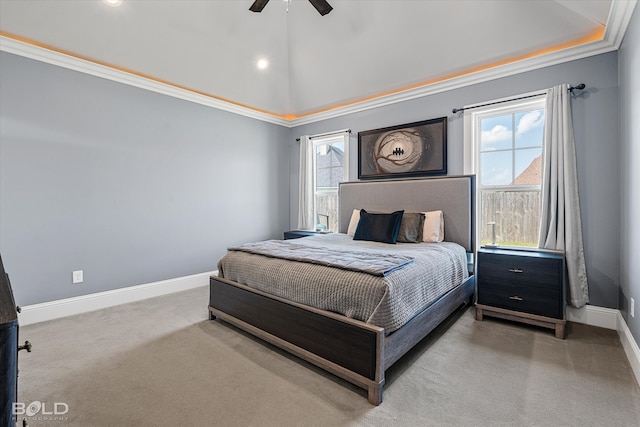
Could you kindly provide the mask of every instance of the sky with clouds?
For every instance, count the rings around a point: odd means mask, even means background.
[[[481,140],[480,144],[481,154],[481,180],[483,185],[508,185],[521,173],[526,169],[533,160],[542,153],[541,145],[542,145],[544,121],[544,109],[539,109],[530,111],[520,112],[485,118],[481,119]]]

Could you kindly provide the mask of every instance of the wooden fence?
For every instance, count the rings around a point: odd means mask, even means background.
[[[316,195],[316,209],[317,213],[316,224],[324,224],[330,230],[334,232],[338,232],[338,192],[333,193],[320,193]]]
[[[537,246],[540,216],[540,191],[486,191],[481,193],[481,206],[480,204],[482,222],[480,226],[481,230],[481,243],[491,243],[491,227],[486,223],[494,221],[496,232],[496,242],[503,245]]]

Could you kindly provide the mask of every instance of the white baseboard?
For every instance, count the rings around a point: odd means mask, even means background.
[[[586,305],[579,309],[571,307],[567,307],[566,312],[567,320],[571,322],[575,322],[608,329],[617,330],[619,310],[615,309],[589,305]]]
[[[96,310],[181,291],[208,285],[210,275],[217,275],[217,270],[208,272],[150,283],[80,296],[21,307],[21,312],[18,317],[19,324],[23,326]]]
[[[595,306],[587,305],[579,309],[571,307],[567,307],[567,320],[570,321],[615,330],[617,331],[623,348],[632,368],[636,380],[640,385],[640,349],[619,310]]]
[[[637,382],[640,386],[640,349],[621,313],[618,311],[617,320],[617,329],[620,340],[633,370]]]

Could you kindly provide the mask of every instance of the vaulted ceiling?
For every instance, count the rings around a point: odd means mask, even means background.
[[[120,7],[111,7],[100,0],[0,0],[1,50],[16,52],[16,44],[36,47],[124,72],[133,79],[142,79],[289,122],[401,95],[482,76],[487,77],[617,49],[636,1],[621,0],[328,0],[335,10],[321,17],[307,0],[271,0],[260,14],[248,10],[253,0],[124,0]],[[263,70],[256,68],[256,61],[263,57],[268,59],[269,67]]]

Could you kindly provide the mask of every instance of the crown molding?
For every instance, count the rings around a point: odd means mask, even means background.
[[[90,61],[0,35],[0,50],[80,72],[207,106],[240,115],[290,128],[351,114],[452,90],[587,57],[609,52],[619,49],[636,4],[638,0],[612,0],[604,36],[602,40],[573,47],[460,76],[345,106],[327,110],[292,119],[288,119],[209,96]]]
[[[611,6],[606,26],[604,39],[610,42],[614,45],[616,50],[619,49],[622,42],[634,10],[636,6],[637,0],[612,0]]]
[[[288,120],[276,116],[202,94],[121,70],[63,53],[17,40],[4,36],[0,36],[0,51],[6,52],[98,77],[188,101],[236,114],[288,127]]]
[[[581,45],[502,65],[401,92],[309,115],[288,121],[290,128],[381,107],[417,98],[431,95],[493,80],[567,62],[618,50],[620,46],[638,0],[612,0],[611,6],[604,35],[602,40]]]
[[[291,127],[299,126],[345,115],[364,111],[435,94],[514,75],[558,64],[613,51],[618,48],[608,42],[603,40],[567,49],[512,63],[445,80],[413,89],[334,109],[325,111],[300,118],[289,121]]]

